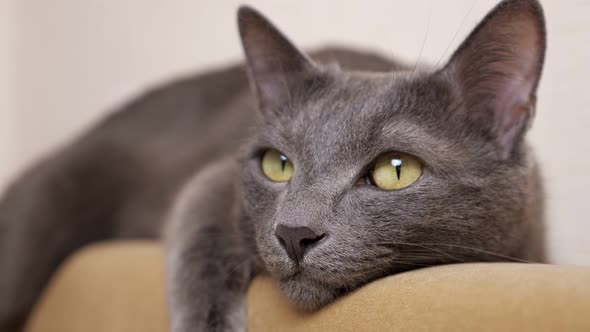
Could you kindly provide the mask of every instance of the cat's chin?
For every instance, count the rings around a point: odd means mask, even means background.
[[[327,305],[343,294],[345,293],[342,289],[334,288],[306,278],[296,276],[285,280],[280,280],[279,285],[281,290],[288,298],[291,303],[301,310],[306,311],[315,311]]]

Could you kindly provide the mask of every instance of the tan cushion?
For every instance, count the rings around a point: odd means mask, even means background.
[[[418,270],[389,277],[376,281],[314,314],[306,314],[294,310],[278,290],[274,282],[268,277],[258,277],[251,286],[248,297],[249,331],[449,331],[590,331],[590,267],[499,263],[495,264],[468,264],[445,266]],[[162,249],[157,243],[141,242],[124,242],[96,245],[83,250],[67,262],[54,278],[36,309],[27,327],[28,332],[120,331],[135,332],[166,331],[168,322],[165,306]]]

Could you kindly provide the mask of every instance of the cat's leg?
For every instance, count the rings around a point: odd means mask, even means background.
[[[254,251],[251,247],[253,239],[249,231],[241,226],[238,195],[235,176],[236,171],[233,165],[224,162],[206,169],[189,182],[177,200],[169,221],[167,236],[168,293],[172,327],[172,332],[205,331],[246,331],[246,322],[245,293],[252,277],[255,258]]]
[[[116,152],[106,149],[90,149],[86,152],[73,154],[65,153],[44,161],[21,176],[0,198],[0,332],[18,331],[24,323],[32,307],[57,266],[72,252],[88,243],[109,238],[113,233],[113,217],[126,196],[126,175],[109,166],[116,154]]]

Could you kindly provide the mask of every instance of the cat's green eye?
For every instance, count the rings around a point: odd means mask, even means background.
[[[402,153],[388,153],[378,158],[370,174],[371,182],[378,187],[385,190],[395,190],[404,188],[418,180],[421,176],[423,171],[423,166],[421,162],[414,157],[410,155]]]
[[[261,164],[262,170],[266,177],[273,181],[278,182],[285,182],[289,181],[292,177],[294,172],[294,167],[290,160],[280,152],[274,149],[270,149],[265,151],[263,155],[261,160]]]

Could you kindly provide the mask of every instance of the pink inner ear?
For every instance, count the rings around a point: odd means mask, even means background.
[[[277,105],[291,98],[291,89],[284,72],[268,72],[264,73],[260,73],[258,77],[254,77],[257,81],[257,87],[260,99],[264,100],[265,103],[269,105]]]
[[[531,99],[534,99],[533,94],[533,87],[534,81],[530,78],[525,78],[514,75],[515,76],[509,75],[510,79],[505,79],[498,82],[497,92],[495,97],[493,109],[495,110],[496,116],[502,119],[501,124],[504,125],[510,125],[506,120],[515,119],[517,118],[514,113],[519,113],[523,106],[529,104]],[[523,63],[523,66],[530,66],[530,63]],[[525,110],[529,108],[526,106]]]
[[[525,130],[527,125],[534,116],[535,111],[534,98],[525,105],[514,107],[510,112],[506,112],[507,115],[504,120],[504,126],[500,127],[501,133],[499,139],[500,145],[505,147],[512,145],[522,131]],[[505,149],[502,152],[502,158],[508,158],[511,151],[510,149]]]

